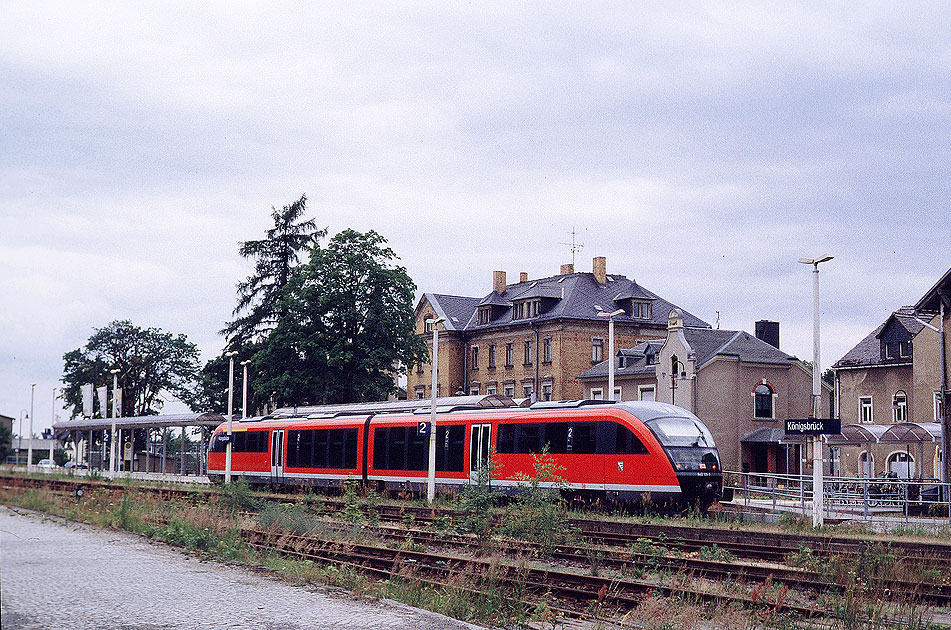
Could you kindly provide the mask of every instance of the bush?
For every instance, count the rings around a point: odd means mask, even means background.
[[[557,545],[564,543],[572,532],[569,523],[565,504],[561,497],[561,491],[565,486],[565,480],[559,475],[564,469],[549,455],[547,445],[540,455],[533,455],[534,476],[528,479],[521,475],[518,491],[513,500],[507,507],[502,529],[503,533],[521,539],[538,543],[542,555],[550,555]]]
[[[247,480],[242,477],[239,477],[231,483],[223,485],[219,491],[219,505],[227,512],[234,515],[242,511],[255,511],[259,508],[260,500],[256,497]]]

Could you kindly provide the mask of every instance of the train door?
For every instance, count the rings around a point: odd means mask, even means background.
[[[283,482],[284,432],[284,430],[273,430],[271,437],[271,481],[278,483]]]
[[[473,424],[471,428],[470,467],[470,478],[473,482],[478,481],[479,470],[488,465],[490,453],[491,424]]]

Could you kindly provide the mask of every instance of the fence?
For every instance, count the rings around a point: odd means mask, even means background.
[[[927,479],[905,479],[889,476],[878,478],[823,477],[823,499],[824,515],[828,518],[860,518],[872,520],[876,517],[887,516],[946,518],[951,525],[951,484]],[[812,511],[813,493],[813,476],[728,472],[725,477],[736,481],[726,486],[734,490],[734,503],[751,507],[766,507],[776,511],[799,511],[804,516]]]

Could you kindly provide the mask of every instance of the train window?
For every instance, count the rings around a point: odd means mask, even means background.
[[[618,454],[648,454],[649,452],[640,439],[628,428],[620,424],[614,423],[616,427],[616,447],[613,451]]]
[[[234,443],[232,448],[233,452],[247,452],[247,436],[246,432],[233,432]]]
[[[570,452],[569,442],[569,438],[571,430],[571,425],[567,423],[548,423],[545,428],[545,440],[551,454],[561,454]]]
[[[388,429],[380,427],[375,429],[374,434],[373,461],[373,467],[379,469],[387,469],[387,437]]]
[[[419,435],[414,427],[406,429],[410,433],[407,460],[407,470],[417,471],[424,470],[428,470],[429,436]]]
[[[329,445],[328,468],[343,468],[345,452],[345,444],[346,438],[344,430],[338,429],[333,429],[329,431]]]
[[[516,447],[516,452],[521,453],[539,453],[542,451],[541,438],[541,425],[537,424],[517,424]]]
[[[465,427],[460,425],[442,426],[437,426],[437,438],[436,467],[438,471],[445,471],[460,472],[464,470],[464,449]]]
[[[497,442],[497,453],[509,454],[515,452],[515,431],[516,425],[508,424],[500,424],[498,427]]]
[[[406,427],[393,427],[388,430],[385,439],[387,443],[387,464],[386,468],[392,470],[406,470]]]
[[[319,429],[314,431],[314,449],[313,466],[317,468],[324,468],[328,467],[328,453],[329,443],[328,430],[324,429]]]
[[[572,429],[571,442],[570,444],[571,448],[570,452],[578,454],[593,454],[597,453],[597,428],[595,423],[591,422],[573,424]]]

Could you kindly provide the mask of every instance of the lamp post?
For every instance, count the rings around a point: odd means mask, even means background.
[[[816,258],[798,258],[800,264],[812,265],[813,269],[813,390],[812,418],[821,418],[821,388],[819,302],[819,264],[832,260],[833,256],[827,254]],[[823,523],[823,459],[821,437],[815,436],[813,443],[813,527],[820,527]]]
[[[682,361],[680,361],[675,355],[671,357],[671,404],[675,406],[675,393],[678,386],[676,381],[678,373],[678,365],[680,369],[679,371],[686,375],[686,368]]]
[[[34,407],[34,393],[36,382],[31,385],[31,402],[29,418],[29,434],[28,451],[27,470],[29,471],[32,466],[33,425]]]
[[[245,419],[248,415],[247,411],[248,405],[248,364],[250,363],[250,359],[240,362],[243,367],[243,405],[242,418]]]
[[[21,409],[19,417],[18,438],[17,461],[19,461],[20,454],[22,451],[22,428],[23,416],[26,415],[29,419],[29,415],[26,409]]]
[[[608,318],[609,326],[609,351],[608,374],[608,400],[614,401],[614,365],[615,361],[614,350],[614,317],[623,314],[625,311],[621,308],[611,312],[599,311],[598,316]]]
[[[116,434],[116,419],[118,416],[118,398],[117,375],[121,371],[117,368],[109,371],[113,376],[113,402],[112,417],[110,437],[110,476],[114,476],[116,472],[116,457],[118,448]]]
[[[225,352],[225,356],[229,357],[229,372],[228,395],[228,429],[227,427],[228,441],[226,447],[225,478],[225,483],[231,483],[232,451],[232,428],[233,406],[233,379],[234,357],[238,351]]]
[[[51,436],[49,452],[49,458],[51,463],[55,463],[54,456],[54,449],[55,435],[53,429],[53,425],[55,422],[55,414],[56,386],[52,390],[51,419]]]
[[[431,411],[429,445],[429,459],[427,489],[427,499],[429,504],[433,503],[435,495],[436,442],[436,409],[437,387],[438,355],[438,324],[444,322],[445,318],[440,318],[426,320],[432,325],[433,340],[432,361]]]

